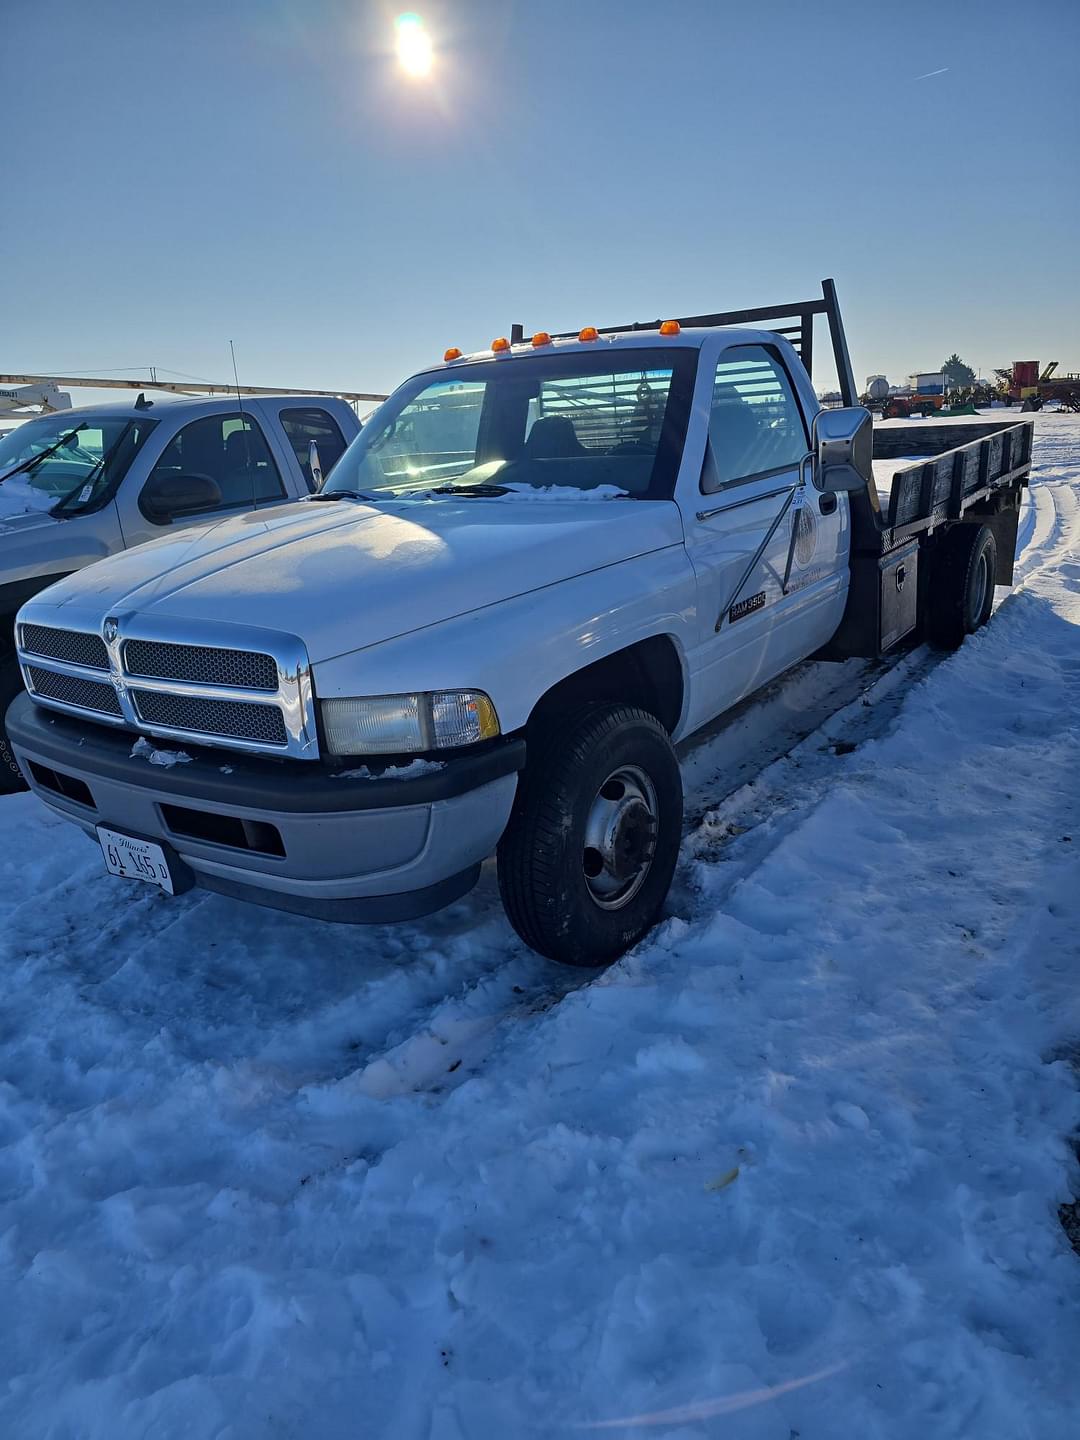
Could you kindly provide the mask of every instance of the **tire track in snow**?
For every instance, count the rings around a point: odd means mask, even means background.
[[[1064,480],[1043,483],[1032,489],[1035,512],[1034,524],[1028,544],[1018,554],[1015,570],[1014,593],[1036,574],[1075,546],[1079,508],[1076,491]]]
[[[1077,433],[1075,424],[1061,424],[1062,417],[1047,415],[1036,426],[1032,473],[1019,533],[1015,591],[1046,565],[1054,561],[1058,554],[1076,548],[1078,511],[1077,485],[1080,480],[1080,468],[1075,461]]]
[[[738,883],[747,878],[828,794],[850,765],[849,757],[865,743],[881,737],[894,725],[912,686],[949,657],[921,645],[881,669],[859,694],[836,708],[817,728],[801,738],[747,783],[715,796],[684,841],[681,875],[685,875],[691,899],[686,920],[694,921],[723,903]]]

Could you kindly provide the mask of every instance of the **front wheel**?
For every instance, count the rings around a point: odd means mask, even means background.
[[[639,940],[656,920],[668,892],[678,856],[682,823],[682,784],[677,760],[667,732],[651,714],[627,705],[594,705],[551,720],[552,733],[536,743],[520,783],[514,810],[498,850],[498,878],[503,903],[511,923],[527,945],[555,961],[578,966],[596,966],[615,959]]]

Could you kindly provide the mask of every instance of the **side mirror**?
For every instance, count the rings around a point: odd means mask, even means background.
[[[163,473],[149,477],[139,497],[139,506],[146,518],[157,524],[167,523],[177,515],[216,508],[222,504],[222,493],[217,482],[207,475],[195,473]]]
[[[309,444],[308,457],[313,489],[315,492],[322,491],[324,479],[316,440],[311,440]]]
[[[812,442],[814,456],[813,481],[816,488],[825,492],[852,492],[873,485],[873,460],[872,415],[864,407],[847,407],[820,411],[814,420]]]

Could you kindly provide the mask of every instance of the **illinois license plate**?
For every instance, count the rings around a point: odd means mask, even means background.
[[[120,833],[103,826],[97,826],[97,834],[107,869],[112,874],[126,878],[139,879],[155,885],[170,894],[175,894],[174,881],[165,852],[162,847],[150,841]]]

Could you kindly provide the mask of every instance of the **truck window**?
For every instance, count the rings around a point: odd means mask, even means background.
[[[409,486],[418,481],[436,483],[462,474],[477,464],[479,428],[487,386],[454,379],[431,384],[403,408],[382,434],[368,463],[370,472],[380,484]],[[378,423],[378,411],[366,428]]]
[[[324,481],[346,448],[346,443],[339,427],[331,414],[321,407],[282,409],[279,413],[280,420],[310,490],[313,486],[309,454],[311,441],[316,443]]]
[[[98,507],[110,498],[157,421],[143,417],[136,419],[113,415],[99,416],[79,410],[54,412],[23,423],[0,438],[0,478],[31,461],[30,466],[0,483],[0,518],[35,510],[71,515]]]
[[[355,443],[350,446],[326,488],[381,494],[441,493],[448,484],[506,487],[518,490],[615,490],[637,498],[671,498],[682,449],[697,359],[696,350],[675,346],[658,350],[637,348],[602,353],[552,350],[502,361],[470,363],[455,374],[420,375],[400,388],[369,420]]]
[[[673,372],[668,368],[553,378],[543,381],[535,398],[530,400],[525,445],[528,449],[537,424],[555,417],[565,417],[564,423],[569,422],[581,450],[595,454],[628,455],[635,453],[655,453],[659,440]]]
[[[707,464],[702,479],[702,490],[707,493],[726,486],[797,466],[807,451],[809,443],[802,412],[782,362],[764,346],[740,346],[723,352],[715,373],[709,429],[711,464]]]
[[[285,496],[285,488],[262,431],[250,415],[234,413],[209,416],[193,421],[181,429],[168,445],[154,467],[149,478],[172,474],[198,474],[208,476],[218,483],[222,495],[221,509],[251,505],[253,500],[274,500]]]

